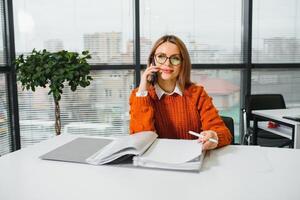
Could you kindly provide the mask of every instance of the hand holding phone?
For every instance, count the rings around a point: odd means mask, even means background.
[[[157,73],[156,72],[152,72],[149,76],[148,81],[150,83],[153,85],[157,82]],[[154,66],[155,66],[155,60],[153,57],[151,60],[151,65]]]

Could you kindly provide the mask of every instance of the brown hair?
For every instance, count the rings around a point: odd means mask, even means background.
[[[185,88],[191,84],[190,76],[191,70],[191,63],[189,54],[187,49],[185,45],[182,40],[177,37],[173,35],[167,35],[163,36],[157,40],[152,48],[152,49],[148,58],[148,67],[154,57],[155,52],[158,47],[162,44],[166,42],[169,42],[174,44],[179,48],[181,56],[183,60],[182,61],[180,70],[178,78],[178,82],[180,87],[183,92]]]

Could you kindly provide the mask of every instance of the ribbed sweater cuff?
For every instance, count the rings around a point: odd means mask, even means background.
[[[134,104],[138,107],[148,106],[151,105],[151,100],[149,96],[149,95],[147,96],[135,97],[134,100]]]
[[[231,140],[223,133],[218,133],[218,147],[222,147],[223,146],[228,145],[232,142],[228,140]]]

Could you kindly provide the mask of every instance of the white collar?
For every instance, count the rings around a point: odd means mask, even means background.
[[[182,96],[182,92],[179,87],[178,82],[177,82],[173,92],[169,93],[163,90],[157,83],[154,85],[156,94],[157,95],[159,100],[161,99],[161,98],[164,94],[169,95],[174,95],[172,94],[176,93],[181,96]]]

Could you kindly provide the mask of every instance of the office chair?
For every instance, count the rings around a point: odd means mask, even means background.
[[[225,116],[221,116],[221,117],[224,122],[226,126],[230,131],[232,136],[232,140],[231,144],[235,144],[234,139],[234,122],[233,118]]]
[[[247,95],[245,99],[245,107],[243,110],[244,133],[244,137],[241,144],[252,144],[253,136],[253,126],[250,122],[254,121],[253,120],[252,110],[276,109],[285,109],[286,107],[284,99],[281,94],[257,94],[253,95]],[[293,142],[289,139],[267,131],[258,129],[257,136],[257,144],[261,146],[274,147],[281,147],[288,146]]]

